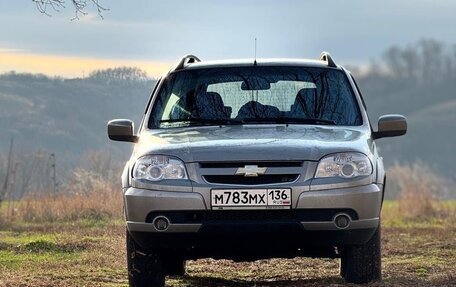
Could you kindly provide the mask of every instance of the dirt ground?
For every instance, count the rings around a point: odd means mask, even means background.
[[[0,232],[0,286],[127,286],[127,276],[125,255],[124,226],[122,220],[80,220],[73,223],[27,223],[3,226]],[[385,219],[382,232],[383,254],[383,281],[379,283],[372,283],[367,286],[456,286],[456,220],[451,213],[451,218],[409,222],[392,219]],[[338,274],[339,260],[333,259],[319,259],[297,258],[295,259],[282,259],[264,260],[248,263],[236,263],[231,261],[207,259],[187,262],[187,274],[183,277],[169,277],[166,282],[167,286],[341,286],[346,286]]]

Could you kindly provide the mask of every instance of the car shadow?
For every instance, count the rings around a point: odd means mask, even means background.
[[[270,280],[253,280],[231,279],[218,278],[206,276],[192,276],[186,275],[182,278],[184,282],[190,286],[201,287],[205,287],[224,286],[229,287],[234,286],[238,287],[255,286],[313,286],[344,285],[343,279],[337,276],[320,278],[301,279],[293,280],[283,280],[285,279],[277,280],[272,279]]]

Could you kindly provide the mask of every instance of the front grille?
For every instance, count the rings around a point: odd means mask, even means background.
[[[237,175],[207,175],[203,176],[206,182],[214,184],[219,184],[242,185],[256,185],[267,184],[286,183],[293,182],[299,178],[299,174],[272,174],[270,175],[259,175],[255,177],[248,177]]]
[[[199,223],[248,222],[267,222],[282,221],[305,222],[328,221],[332,221],[335,215],[339,213],[346,213],[354,220],[358,219],[357,213],[351,209],[300,209],[296,210],[218,210],[196,211],[169,211],[153,212],[149,213],[146,219],[146,222],[151,223],[155,217],[160,215],[168,217],[172,223],[183,224]]]
[[[243,167],[247,165],[256,165],[259,167],[301,167],[303,162],[299,161],[252,161],[250,162],[241,161],[237,162],[200,162],[200,167],[203,168],[236,168]]]

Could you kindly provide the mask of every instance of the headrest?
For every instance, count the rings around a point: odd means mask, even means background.
[[[214,92],[204,92],[196,95],[196,102],[195,109],[193,112],[193,117],[198,117],[210,119],[225,119],[230,118],[231,114],[231,107],[225,107],[222,97],[218,93]]]
[[[311,96],[315,96],[316,94],[316,88],[304,88],[300,90],[299,90],[296,96],[296,100],[301,97],[302,98],[307,98]]]
[[[196,98],[196,104],[199,105],[203,104],[204,105],[208,105],[214,107],[220,106],[224,106],[224,104],[222,98],[219,93],[213,92],[203,92],[205,93],[198,94]]]

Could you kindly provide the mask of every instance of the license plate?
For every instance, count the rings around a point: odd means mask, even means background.
[[[217,189],[211,190],[211,203],[212,209],[289,209],[291,205],[291,189],[247,189],[243,190],[223,189]]]

